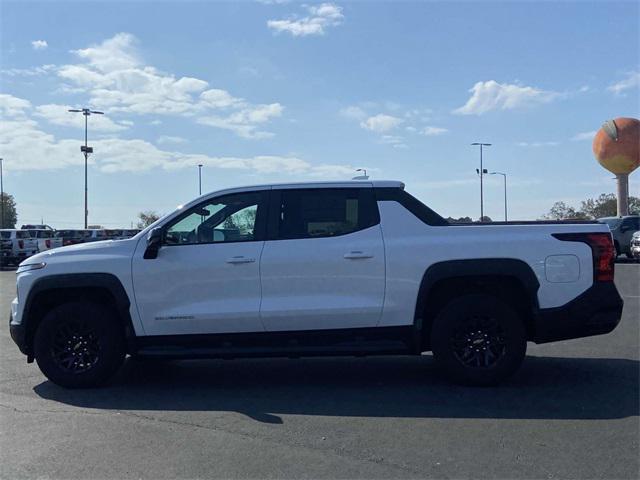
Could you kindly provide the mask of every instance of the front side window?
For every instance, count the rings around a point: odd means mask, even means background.
[[[258,211],[263,199],[264,194],[259,192],[233,194],[213,199],[194,208],[168,226],[165,232],[165,245],[171,245],[253,241],[259,239]]]
[[[337,189],[311,189],[285,190],[274,192],[273,200],[277,217],[271,220],[277,224],[273,236],[277,239],[295,239],[340,236],[370,227],[378,223],[379,219],[377,208],[371,189],[363,188]]]

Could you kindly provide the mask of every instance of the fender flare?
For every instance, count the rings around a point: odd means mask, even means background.
[[[451,260],[436,263],[430,266],[424,273],[418,292],[414,317],[414,322],[417,330],[422,331],[423,314],[426,308],[431,289],[439,282],[443,280],[457,278],[467,278],[493,276],[500,277],[515,277],[520,281],[526,292],[533,313],[537,311],[539,307],[537,293],[540,286],[538,279],[530,266],[522,260],[507,258],[484,258],[478,259]]]
[[[108,273],[76,273],[72,274],[60,274],[45,276],[36,280],[30,289],[25,302],[22,322],[25,329],[27,351],[31,354],[34,331],[31,325],[36,307],[34,303],[36,299],[40,294],[57,290],[64,290],[78,288],[95,288],[107,290],[114,299],[114,307],[124,327],[127,345],[130,350],[136,336],[129,310],[131,302],[121,282],[115,275]]]

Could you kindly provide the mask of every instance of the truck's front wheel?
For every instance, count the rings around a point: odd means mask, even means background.
[[[437,364],[449,378],[460,383],[475,385],[495,385],[512,375],[520,366],[526,354],[526,331],[520,316],[510,305],[496,297],[484,294],[469,294],[452,299],[437,315],[433,324],[431,338],[432,351]]]
[[[37,329],[34,341],[34,354],[39,367],[49,380],[61,386],[69,388],[84,388],[97,386],[107,381],[121,366],[125,353],[123,336],[117,320],[109,309],[98,304],[86,302],[70,302],[55,307],[45,315]]]

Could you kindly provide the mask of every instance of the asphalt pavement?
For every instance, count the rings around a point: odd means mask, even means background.
[[[29,478],[106,478],[110,479],[219,478],[576,478],[639,479],[640,287],[640,264],[618,264],[615,281],[626,302],[620,326],[608,335],[529,347],[525,365],[511,381],[497,388],[471,388],[449,385],[438,376],[430,356],[410,357],[169,361],[157,363],[127,361],[110,387],[69,392],[48,382],[34,363],[29,366],[10,339],[6,322],[0,333],[0,477],[6,479]],[[0,274],[0,310],[6,318],[15,289],[15,273],[3,270]]]

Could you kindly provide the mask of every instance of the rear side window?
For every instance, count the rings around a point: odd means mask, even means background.
[[[11,232],[6,231],[2,231],[1,233],[0,231],[0,238],[5,239],[11,239]]]
[[[26,230],[20,230],[16,231],[16,238],[21,239],[25,239],[32,238],[30,231]]]
[[[298,239],[340,236],[368,228],[379,223],[379,215],[372,189],[368,188],[336,189],[299,189],[272,191],[270,207],[269,239]]]

